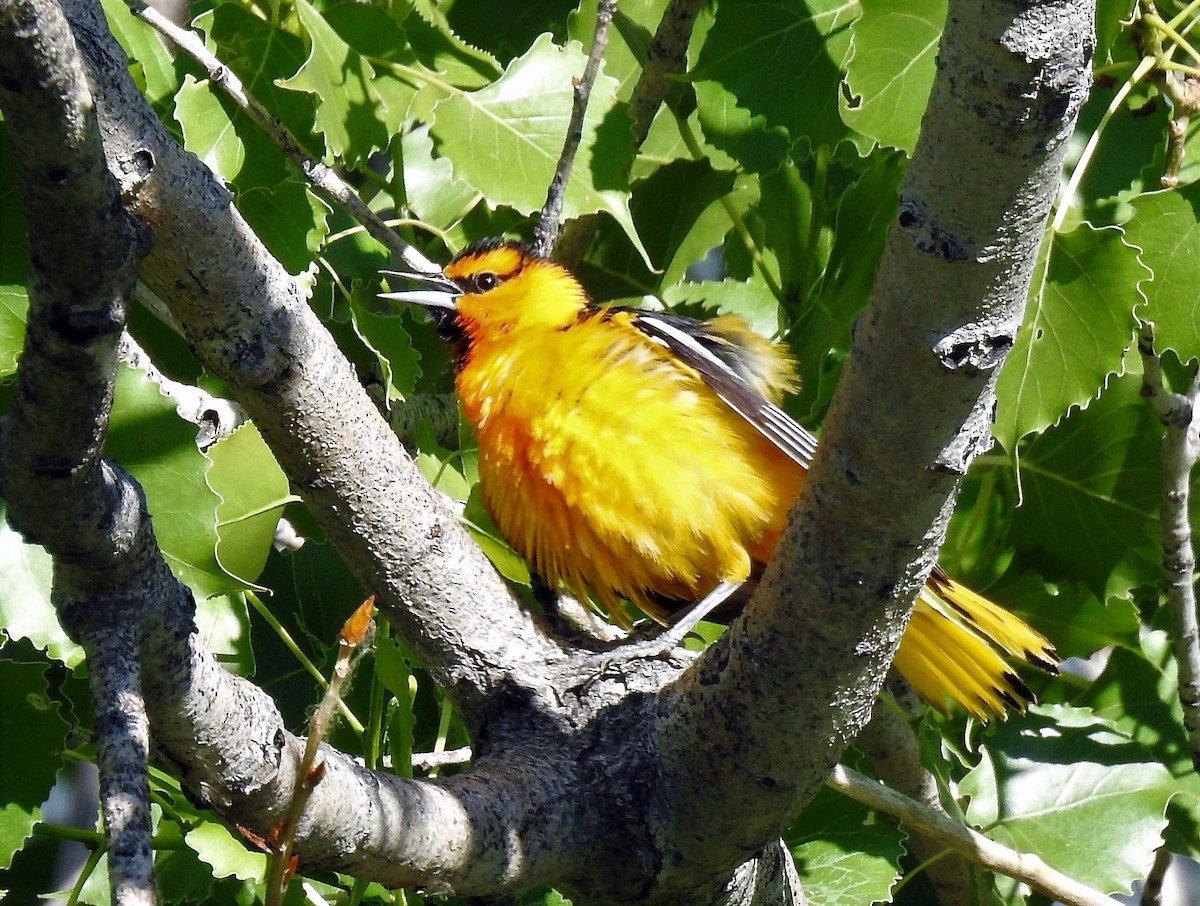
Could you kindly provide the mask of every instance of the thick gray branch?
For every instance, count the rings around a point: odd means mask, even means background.
[[[117,346],[145,235],[122,208],[114,180],[107,171],[90,92],[68,24],[55,4],[34,0],[13,0],[0,6],[0,98],[27,217],[30,267],[28,328],[12,407],[0,433],[0,487],[13,525],[54,555],[54,602],[70,635],[87,650],[112,899],[121,906],[156,903],[151,844],[151,820],[148,781],[148,726],[139,682],[138,623],[130,620],[129,595],[153,538],[138,508],[141,501],[130,481],[100,460],[115,377]]]
[[[204,365],[228,381],[324,530],[432,674],[444,685],[471,719],[512,669],[558,657],[559,653],[527,611],[521,609],[457,520],[425,482],[356,379],[353,370],[307,304],[299,285],[269,254],[232,205],[229,194],[195,157],[184,152],[164,130],[126,72],[123,55],[88,0],[68,0],[66,7],[78,34],[84,35],[93,80],[101,87],[99,113],[113,170],[119,174],[130,209],[154,229],[154,243],[143,267],[143,279],[160,290]]]
[[[987,445],[995,374],[1019,326],[1028,284],[1069,136],[1090,84],[1092,7],[1075,0],[1028,4],[951,2],[932,96],[872,297],[823,431],[822,445],[780,547],[745,615],[660,699],[657,737],[663,755],[663,861],[680,869],[731,864],[755,851],[809,797],[868,718],[913,602],[934,561],[960,478],[971,458]]]

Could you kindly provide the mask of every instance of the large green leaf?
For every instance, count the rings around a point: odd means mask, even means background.
[[[4,503],[0,500],[0,577],[0,627],[10,639],[25,639],[52,658],[72,668],[83,661],[83,649],[68,638],[60,624],[50,598],[53,568],[52,558],[42,547],[28,543],[8,525]]]
[[[202,599],[240,588],[240,584],[227,575],[216,561],[218,498],[205,483],[208,461],[195,445],[195,427],[178,417],[173,403],[162,395],[158,386],[143,373],[123,367],[119,370],[110,427],[104,453],[132,473],[144,490],[158,543],[175,576],[190,586]]]
[[[458,94],[437,104],[431,131],[440,153],[453,161],[455,176],[480,190],[492,204],[508,205],[527,215],[542,207],[565,139],[573,98],[573,81],[582,74],[586,59],[577,45],[559,48],[544,34],[526,54],[513,62],[498,81],[478,91]],[[582,129],[582,141],[564,198],[564,219],[597,212],[609,213],[622,227],[628,238],[649,261],[630,215],[627,174],[633,152],[626,111],[615,102],[616,81],[601,74],[596,81]]]
[[[1128,242],[1141,250],[1140,260],[1151,271],[1152,280],[1139,286],[1146,299],[1143,316],[1155,324],[1157,351],[1173,350],[1183,361],[1200,358],[1200,317],[1196,289],[1200,284],[1200,224],[1196,210],[1200,203],[1200,182],[1174,191],[1162,191],[1141,196],[1133,201],[1135,216],[1126,226]]]
[[[847,93],[840,95],[843,119],[850,127],[884,145],[899,148],[911,154],[918,137],[936,66],[936,57],[946,13],[946,0],[861,0],[862,14],[851,26],[851,45],[846,67]]]
[[[1108,389],[1085,410],[1075,411],[1061,423],[1021,448],[1018,465],[1024,500],[1014,511],[1006,544],[1020,551],[1027,562],[1052,581],[1081,581],[1100,599],[1127,594],[1133,586],[1161,581],[1158,516],[1161,482],[1159,464],[1160,424],[1140,394],[1140,375],[1110,378]]]
[[[713,170],[707,161],[678,161],[659,168],[642,182],[633,201],[632,211],[640,234],[646,238],[646,247],[657,267],[662,270],[662,285],[669,285],[681,279],[689,267],[702,259],[709,250],[719,245],[733,224],[722,202],[736,189],[734,173]]]
[[[811,146],[834,145],[851,134],[840,116],[839,101],[843,74],[850,49],[850,25],[860,13],[858,0],[810,0],[806,3],[757,0],[721,4],[691,77],[700,82],[717,82],[734,97],[734,102],[750,119],[759,118],[766,129],[782,128],[792,143],[805,138]],[[722,121],[717,109],[705,110],[716,98],[698,95],[706,132],[718,147],[727,147],[713,128]]]
[[[164,107],[178,85],[180,73],[177,58],[167,48],[161,35],[151,26],[133,14],[129,5],[118,0],[102,0],[102,8],[110,29],[127,53],[139,85],[149,102],[157,109]]]
[[[904,853],[905,833],[891,820],[829,788],[823,787],[787,832],[785,838],[793,852],[808,903],[814,906],[847,906],[890,901],[891,889],[901,873],[899,862]]]
[[[288,481],[254,425],[247,422],[207,450],[210,464],[206,474],[207,484],[219,498],[216,557],[222,568],[239,583],[251,585],[257,578],[271,549],[276,527],[286,504],[300,499],[289,493]]]
[[[375,71],[371,64],[345,42],[314,7],[305,0],[296,0],[296,10],[310,43],[309,57],[292,78],[276,82],[281,87],[310,94],[319,99],[314,127],[325,136],[328,149],[335,157],[352,167],[387,145],[390,135],[386,124],[387,102],[374,86]]]
[[[318,99],[310,94],[288,90],[275,82],[293,76],[304,63],[307,56],[304,40],[282,22],[271,22],[254,13],[248,6],[232,3],[222,3],[197,16],[192,25],[205,33],[208,47],[239,76],[247,90],[289,129],[292,135],[315,157],[323,156],[324,146],[319,136],[312,133]]]
[[[264,853],[251,851],[222,825],[215,821],[206,821],[184,835],[187,845],[201,860],[211,867],[212,874],[218,878],[235,877],[239,879],[261,882],[266,878],[267,857]]]
[[[999,724],[978,765],[962,782],[961,791],[970,797],[967,819],[1000,841],[1019,850],[1037,853],[1044,861],[1073,878],[1106,892],[1129,892],[1132,881],[1144,877],[1162,840],[1167,802],[1179,787],[1169,771],[1142,747],[1089,710],[1058,706],[1035,706],[1022,720]]]
[[[59,714],[57,705],[48,697],[43,665],[0,659],[0,738],[7,742],[0,763],[0,870],[9,868],[15,853],[22,848],[41,816],[40,806],[48,798],[57,770],[63,763],[63,752],[68,726]]]
[[[1148,274],[1138,262],[1135,251],[1123,242],[1120,229],[1096,230],[1085,224],[1067,234],[1052,233],[1039,261],[1023,326],[998,378],[994,435],[1011,452],[1022,437],[1044,431],[1074,407],[1086,407],[1099,393],[1107,377],[1121,370],[1123,356],[1137,327],[1132,311],[1139,299],[1129,290]]]

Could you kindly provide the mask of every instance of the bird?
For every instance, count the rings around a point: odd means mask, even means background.
[[[584,601],[592,597],[622,628],[631,625],[623,600],[663,624],[700,600],[712,607],[759,574],[774,550],[817,447],[817,439],[779,407],[783,396],[799,387],[794,363],[784,346],[756,334],[735,314],[704,320],[628,307],[596,305],[570,270],[517,241],[492,237],[467,246],[438,274],[383,271],[388,278],[413,280],[420,288],[379,295],[424,307],[451,351],[459,406],[477,441],[482,502],[503,536],[545,582]],[[1059,659],[1051,642],[1020,618],[948,576],[938,565],[920,592],[893,662],[897,670],[936,710],[948,715],[951,700],[980,722],[1024,708],[1034,695],[1003,655],[1021,658],[1052,673]]]

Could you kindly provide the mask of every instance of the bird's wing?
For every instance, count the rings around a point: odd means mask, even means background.
[[[730,336],[710,329],[705,322],[681,316],[625,308],[629,316],[629,322],[652,341],[664,347],[681,361],[696,371],[721,400],[796,462],[806,468],[810,467],[818,439],[753,387],[749,376],[752,366],[747,360],[747,351]]]

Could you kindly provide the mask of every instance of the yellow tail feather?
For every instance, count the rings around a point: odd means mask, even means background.
[[[975,718],[985,722],[993,716],[1005,719],[1009,705],[1023,712],[1025,703],[1033,700],[1032,693],[996,649],[1021,657],[1053,673],[1058,659],[1051,643],[1019,618],[936,570],[921,593],[895,659],[895,666],[922,696],[945,714],[947,697],[956,702]]]

